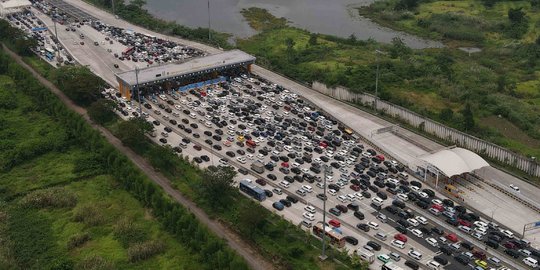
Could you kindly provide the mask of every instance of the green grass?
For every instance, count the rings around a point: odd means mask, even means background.
[[[176,237],[165,231],[160,222],[129,193],[120,187],[116,180],[97,169],[92,172],[76,170],[80,165],[94,158],[94,154],[82,148],[81,144],[71,137],[65,127],[41,111],[27,95],[17,89],[17,82],[4,75],[0,75],[0,159],[2,167],[0,174],[0,256],[0,269],[56,269],[62,265],[82,270],[102,262],[105,269],[202,269],[199,256],[188,249],[189,244],[177,242]],[[164,250],[146,259],[133,262],[129,262],[128,249],[139,241],[158,241],[164,245]],[[56,194],[66,198],[72,196],[76,198],[75,205],[47,203],[43,204],[24,204],[20,203],[54,188],[61,188]],[[133,224],[141,238],[127,243],[121,242],[115,233],[115,226],[127,220]],[[87,235],[88,239],[76,247],[68,248],[68,243],[76,236]],[[81,213],[86,214],[82,220],[75,218]],[[58,200],[53,196],[47,200]],[[17,162],[9,162],[13,158]]]

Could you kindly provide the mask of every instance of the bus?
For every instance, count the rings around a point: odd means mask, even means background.
[[[125,50],[124,51],[123,53],[122,51],[122,55],[125,56],[130,55],[135,49],[135,47],[129,47]]]
[[[326,226],[326,235],[329,239],[331,244],[339,248],[344,247],[345,245],[345,237],[342,235],[333,230],[330,226]],[[318,222],[313,228],[312,230],[315,235],[321,238],[322,238],[323,226],[322,222]]]
[[[259,201],[264,201],[266,198],[266,194],[264,190],[256,186],[250,182],[245,180],[241,180],[239,184],[239,187],[241,191],[242,191],[251,197]]]
[[[45,57],[50,61],[52,61],[54,59],[55,51],[51,48],[45,48]]]

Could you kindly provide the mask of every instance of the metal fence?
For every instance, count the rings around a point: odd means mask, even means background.
[[[540,166],[534,158],[529,158],[505,148],[483,140],[446,126],[442,124],[420,115],[407,109],[379,99],[376,101],[375,96],[365,93],[354,93],[346,88],[340,87],[330,88],[323,84],[318,82],[312,82],[312,89],[324,94],[340,100],[349,102],[360,103],[366,106],[373,107],[376,105],[376,110],[384,113],[407,123],[412,126],[446,141],[498,161],[516,168],[536,177],[540,177]]]

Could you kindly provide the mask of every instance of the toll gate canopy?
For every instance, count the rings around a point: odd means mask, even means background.
[[[420,159],[437,168],[441,172],[448,177],[451,177],[455,175],[460,175],[464,173],[469,173],[479,169],[490,165],[481,157],[472,151],[463,148],[455,147],[454,148],[446,149],[424,156],[420,157]]]

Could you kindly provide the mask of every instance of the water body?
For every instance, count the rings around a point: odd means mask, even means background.
[[[264,8],[277,17],[284,17],[289,20],[291,25],[313,32],[344,37],[349,37],[352,33],[359,39],[365,40],[371,38],[380,42],[388,43],[395,37],[401,37],[409,47],[419,49],[431,47],[443,47],[442,43],[436,41],[428,40],[380,26],[373,22],[358,15],[356,8],[368,5],[375,0],[210,0],[211,27],[217,31],[230,33],[236,37],[245,38],[253,35],[257,32],[251,28],[240,13],[242,9],[252,7]],[[194,27],[208,27],[208,1],[202,0],[147,0],[146,8],[154,15],[163,19],[175,21],[183,25]]]

